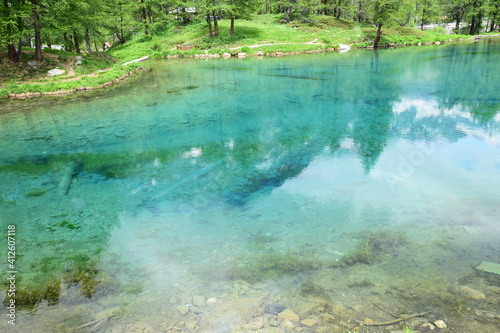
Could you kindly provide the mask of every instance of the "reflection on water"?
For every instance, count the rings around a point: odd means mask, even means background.
[[[490,331],[499,323],[499,276],[474,269],[483,261],[500,264],[498,237],[500,148],[499,119],[499,43],[493,39],[471,44],[265,59],[157,62],[138,81],[110,92],[59,100],[15,101],[1,103],[0,162],[0,220],[5,236],[8,225],[16,225],[17,325],[0,326],[19,332],[85,331],[120,332],[222,332],[274,328],[275,332],[351,330],[366,318],[377,322],[429,311],[424,316],[408,318],[404,323],[426,331],[421,325],[442,319],[457,332]],[[7,272],[6,260],[2,259],[2,270]],[[387,329],[402,327],[396,322]]]

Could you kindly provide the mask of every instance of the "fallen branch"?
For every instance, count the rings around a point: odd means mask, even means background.
[[[358,324],[368,326],[385,326],[395,324],[406,320],[411,318],[423,316],[431,312],[429,311],[426,312],[418,313],[406,316],[401,317],[393,320],[382,322],[370,322],[372,323],[361,321],[356,321]]]
[[[112,315],[99,319],[95,320],[85,324],[79,326],[74,330],[78,330],[91,326],[96,325],[96,326],[104,322],[113,317],[115,316],[113,315]],[[91,330],[94,330],[94,328],[91,328]]]
[[[124,65],[124,66],[129,64],[132,63],[137,62],[141,62],[146,60],[150,57],[149,56],[146,56],[136,59],[133,60],[122,64]]]

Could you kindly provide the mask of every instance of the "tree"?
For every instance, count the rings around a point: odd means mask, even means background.
[[[21,58],[20,51],[16,50],[14,42],[21,37],[24,27],[23,18],[28,14],[24,1],[16,1],[12,2],[7,0],[4,0],[2,5],[0,8],[0,41],[7,46],[9,59],[13,62],[18,62]]]
[[[372,0],[372,8],[373,16],[372,21],[376,24],[377,28],[377,32],[376,37],[374,43],[374,48],[377,48],[381,38],[382,30],[382,26],[392,26],[406,22],[408,16],[405,14],[412,8],[410,3],[398,0]]]
[[[256,10],[258,4],[258,0],[228,0],[227,6],[225,7],[225,11],[230,19],[230,35],[234,35],[234,29],[235,19],[249,18],[250,14]]]
[[[35,59],[39,61],[43,60],[42,51],[41,30],[40,17],[39,13],[41,9],[41,0],[30,0],[31,2],[32,8],[32,14],[33,24],[35,43]]]
[[[227,9],[227,5],[224,1],[220,0],[199,0],[195,3],[197,8],[197,12],[205,16],[205,19],[208,25],[209,33],[210,37],[215,37],[219,36],[218,17],[222,16],[222,13]],[[213,22],[213,29],[212,26],[212,20]]]
[[[434,0],[417,0],[416,7],[416,20],[420,25],[420,29],[424,31],[424,25],[437,22],[440,16],[440,8],[438,3]]]
[[[490,0],[487,7],[489,23],[488,31],[490,32],[494,32],[495,31],[495,27],[500,24],[500,0]]]

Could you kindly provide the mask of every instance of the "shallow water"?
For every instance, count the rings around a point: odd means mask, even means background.
[[[499,276],[474,269],[483,261],[500,263],[500,176],[500,94],[499,39],[484,39],[478,43],[263,59],[185,60],[150,63],[140,79],[109,91],[63,99],[2,102],[0,117],[0,221],[7,246],[7,225],[15,225],[17,302],[15,327],[4,317],[0,325],[13,332],[232,332],[280,326],[287,332],[299,327],[305,332],[354,329],[357,320],[387,321],[404,314],[430,312],[403,323],[416,327],[442,318],[453,332],[492,332],[499,324]],[[273,312],[286,307],[318,323],[283,323]],[[8,271],[6,247],[2,245],[2,272]],[[479,293],[474,300],[467,288]],[[385,329],[399,329],[397,322]],[[19,307],[22,301],[33,307]]]

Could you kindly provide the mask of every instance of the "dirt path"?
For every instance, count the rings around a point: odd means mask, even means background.
[[[265,44],[249,45],[245,47],[254,48],[255,48],[263,46],[282,45],[304,44],[312,44],[323,45],[323,43],[317,43],[318,39],[319,38],[315,38],[314,40],[308,42],[300,43],[267,43]],[[231,48],[228,50],[235,50],[243,48],[244,46],[241,46],[237,47]]]

